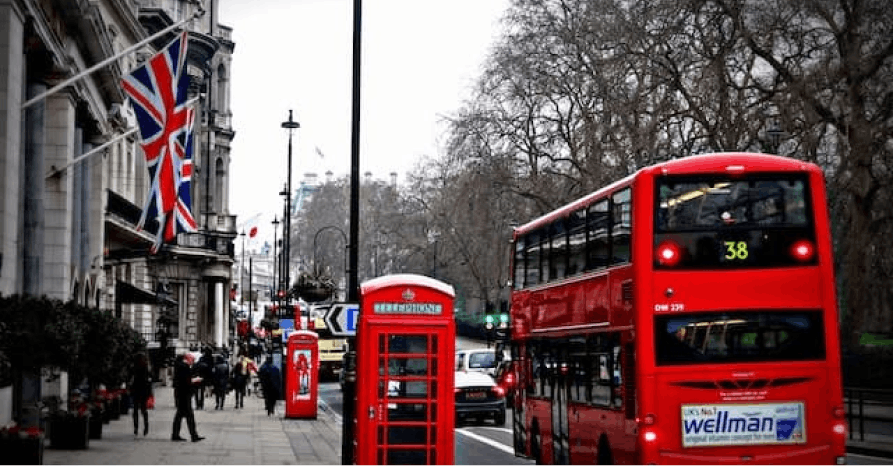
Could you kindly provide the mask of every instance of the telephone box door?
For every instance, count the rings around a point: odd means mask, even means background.
[[[452,294],[428,294],[417,289],[420,284],[411,280],[396,292],[399,297],[412,295],[417,303],[449,302],[439,310],[448,310],[448,315],[419,315],[375,313],[373,303],[389,305],[379,310],[394,310],[389,304],[393,297],[373,293],[362,297],[360,324],[358,331],[358,380],[357,401],[356,464],[454,464],[454,420],[453,363],[455,343],[455,326],[452,315]]]

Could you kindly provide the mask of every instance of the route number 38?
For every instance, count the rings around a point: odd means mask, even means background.
[[[748,244],[744,241],[724,241],[725,252],[724,259],[729,261],[740,260],[746,260],[749,254],[748,251]]]

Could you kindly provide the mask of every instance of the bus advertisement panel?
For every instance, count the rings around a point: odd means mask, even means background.
[[[842,399],[837,306],[824,182],[821,170],[811,163],[766,154],[724,153],[689,157],[654,165],[519,227],[514,234],[512,263],[511,332],[512,359],[517,360],[513,428],[516,454],[547,463],[839,463],[845,460],[846,425]]]

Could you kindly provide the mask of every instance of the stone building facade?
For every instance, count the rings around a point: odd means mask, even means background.
[[[237,219],[228,213],[230,144],[235,134],[231,126],[229,78],[234,47],[231,28],[218,24],[216,0],[0,0],[0,294],[44,295],[65,301],[72,300],[115,313],[141,333],[157,356],[163,346],[171,353],[209,346],[223,349],[232,345],[229,303]],[[179,22],[188,30],[188,70],[191,80],[189,95],[196,110],[192,211],[200,229],[196,233],[182,234],[156,254],[149,253],[158,224],[149,223],[143,231],[136,228],[149,191],[149,176],[132,109],[121,88],[120,79],[175,38]],[[0,387],[0,423],[5,401]],[[146,44],[128,53],[121,53],[148,39]],[[95,66],[99,67],[85,76],[68,81]]]

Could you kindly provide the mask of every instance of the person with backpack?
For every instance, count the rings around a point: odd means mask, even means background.
[[[240,356],[238,361],[233,369],[232,376],[233,387],[235,394],[235,409],[244,408],[244,399],[248,383],[252,372],[257,372],[257,368],[253,360],[247,357],[243,352]]]

